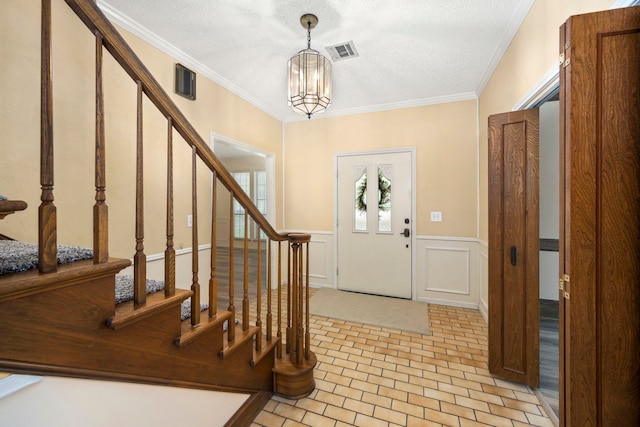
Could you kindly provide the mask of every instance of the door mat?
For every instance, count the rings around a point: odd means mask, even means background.
[[[371,295],[325,288],[320,288],[310,300],[310,314],[330,318],[403,331],[420,333],[425,335],[429,334],[428,303],[396,298]]]

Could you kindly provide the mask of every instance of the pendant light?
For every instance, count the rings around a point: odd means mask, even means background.
[[[311,29],[315,28],[318,22],[317,16],[311,14],[305,14],[300,19],[302,26],[307,29],[307,48],[299,52],[288,61],[288,105],[297,113],[306,115],[309,119],[312,114],[321,113],[330,105],[332,94],[331,62],[317,51],[311,48]]]

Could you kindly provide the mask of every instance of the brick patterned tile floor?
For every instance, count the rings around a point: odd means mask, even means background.
[[[478,311],[448,306],[429,305],[430,335],[423,335],[315,316],[310,316],[311,347],[319,360],[315,370],[316,389],[307,397],[299,400],[290,400],[274,396],[256,418],[251,426],[284,427],[303,426],[324,427],[362,426],[366,427],[417,426],[452,426],[456,427],[491,426],[519,427],[528,425],[554,427],[533,391],[527,387],[492,376],[488,371],[487,324]]]

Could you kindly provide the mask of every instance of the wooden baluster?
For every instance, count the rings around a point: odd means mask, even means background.
[[[197,198],[197,150],[194,145],[192,148],[192,282],[191,289],[193,293],[191,300],[191,325],[198,325],[200,322],[200,288],[198,274],[199,270],[198,259],[199,255],[198,244],[198,221]]]
[[[217,303],[218,293],[217,264],[217,174],[214,169],[212,172],[212,209],[211,240],[211,267],[209,285],[209,317],[215,317],[217,314]]]
[[[303,347],[304,339],[303,330],[304,326],[303,321],[303,276],[303,244],[298,242],[298,270],[297,279],[295,280],[297,296],[296,304],[297,306],[296,310],[297,314],[296,345],[297,345],[296,352],[296,364],[297,366],[301,365],[304,354]]]
[[[93,257],[94,263],[104,263],[108,261],[108,208],[106,204],[106,158],[105,143],[103,81],[103,39],[100,33],[96,30],[95,37],[96,85],[95,152],[95,186],[96,190],[95,199],[95,204],[93,210]]]
[[[136,150],[136,222],[135,226],[136,240],[136,252],[134,256],[134,305],[143,305],[146,301],[146,257],[143,244],[144,236],[144,215],[143,172],[143,116],[142,112],[143,100],[143,91],[141,82],[137,80],[137,127]]]
[[[282,270],[281,241],[278,241],[277,271],[277,335],[278,341],[276,354],[278,358],[282,358]]]
[[[291,300],[292,278],[291,269],[292,271],[292,247],[290,243],[288,245],[288,260],[287,267],[288,265],[287,274],[288,277],[287,282],[287,317],[286,340],[286,346],[285,348],[287,353],[290,353],[293,340],[292,327],[292,307]]]
[[[175,294],[175,253],[173,237],[174,237],[174,209],[173,164],[173,123],[171,117],[168,118],[167,141],[167,195],[166,218],[166,243],[164,269],[165,294],[166,298]]]
[[[261,280],[262,280],[261,275],[261,235],[260,237],[261,230],[260,226],[256,222],[257,234],[258,237],[257,242],[257,285],[256,318],[256,325],[259,329],[256,336],[256,351],[260,352],[262,348],[262,331],[261,308],[262,299],[261,296],[261,289],[262,285]]]
[[[54,182],[53,111],[51,41],[51,0],[42,0],[41,47],[41,142],[40,165],[41,200],[38,212],[38,234],[39,272],[44,273],[57,271],[57,212],[54,204],[53,188]]]
[[[305,246],[306,248],[306,255],[305,292],[305,303],[306,307],[305,311],[306,315],[306,321],[305,325],[306,329],[305,334],[305,349],[304,354],[305,360],[309,360],[310,354],[310,314],[309,310],[310,306],[309,289],[309,242],[307,242]]]
[[[298,306],[297,302],[298,298],[298,286],[297,282],[298,260],[298,252],[299,244],[290,240],[289,246],[292,250],[292,264],[290,270],[294,273],[289,275],[292,277],[293,283],[290,284],[291,296],[290,300],[292,324],[287,338],[291,335],[292,337],[292,343],[287,342],[287,347],[289,348],[291,364],[298,365],[297,346],[298,316]]]
[[[235,339],[235,317],[234,294],[234,287],[235,283],[234,276],[234,227],[235,220],[234,215],[234,195],[232,191],[230,191],[230,220],[229,243],[229,302],[228,311],[232,313],[232,315],[228,322],[228,341],[232,343]]]
[[[290,263],[289,266],[289,289],[290,293],[287,297],[287,304],[289,308],[286,313],[291,315],[291,324],[287,331],[287,348],[289,352],[289,359],[295,366],[297,363],[296,351],[298,347],[294,342],[295,338],[295,333],[298,328],[298,305],[294,302],[298,299],[298,295],[296,283],[296,276],[295,272],[298,271],[298,245],[290,240],[289,241],[289,249],[293,256],[289,256]],[[291,337],[291,342],[289,342],[289,337]],[[290,273],[293,269],[293,274]]]
[[[267,280],[267,311],[266,320],[267,324],[266,329],[266,333],[267,341],[271,343],[272,339],[273,330],[272,299],[272,243],[271,239],[267,238]]]
[[[246,209],[244,209],[244,245],[243,256],[244,260],[243,269],[243,300],[242,327],[243,331],[249,330],[249,298],[248,294],[249,278],[248,270],[249,256],[249,228],[248,215]]]

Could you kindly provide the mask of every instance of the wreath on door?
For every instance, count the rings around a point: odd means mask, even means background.
[[[378,170],[378,190],[379,195],[378,200],[378,206],[379,210],[387,212],[390,208],[391,182],[383,176],[382,171]],[[361,212],[366,212],[367,208],[367,202],[366,198],[367,188],[367,177],[365,176],[358,187],[356,194],[356,209]]]

